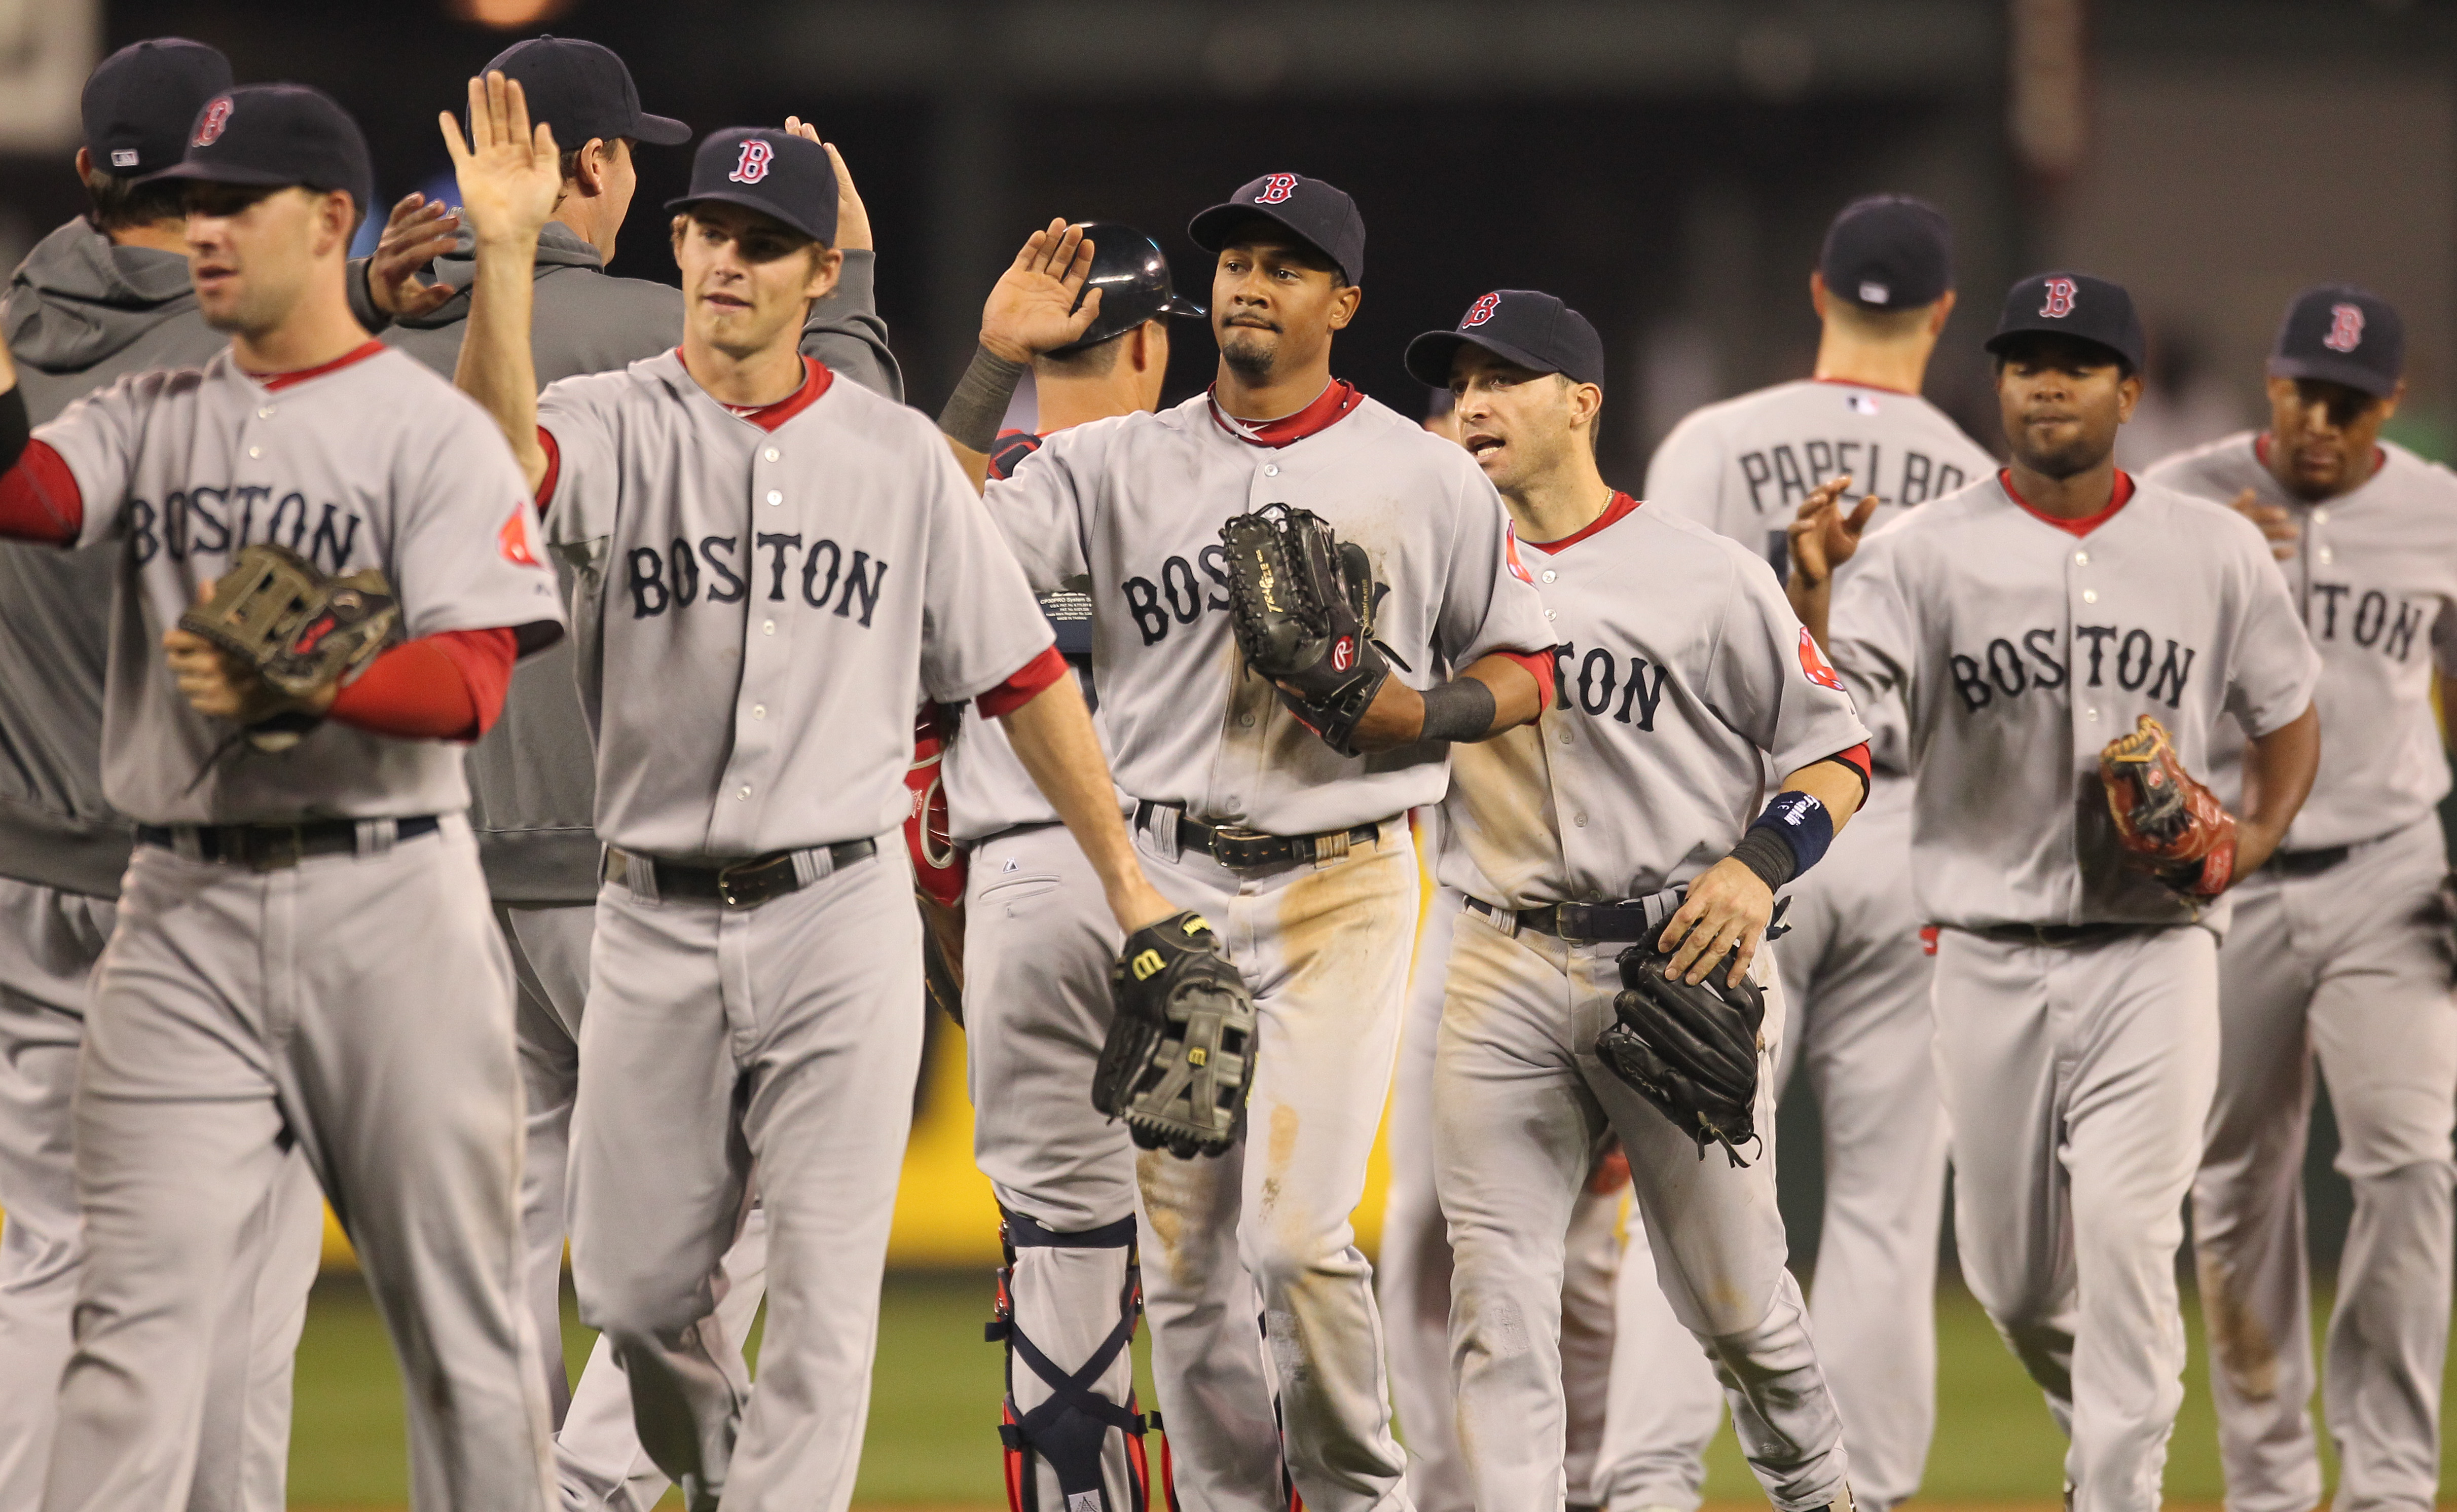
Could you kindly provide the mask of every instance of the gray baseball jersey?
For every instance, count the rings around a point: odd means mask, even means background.
[[[493,898],[516,905],[592,902],[598,886],[598,839],[590,826],[594,799],[593,755],[576,692],[572,648],[562,644],[518,667],[500,720],[468,754],[471,815]],[[536,257],[532,341],[536,375],[541,386],[578,374],[609,371],[675,348],[682,339],[686,308],[674,285],[606,275],[596,247],[558,221],[542,230]],[[838,289],[812,306],[801,348],[836,372],[891,399],[901,400],[901,379],[873,299],[874,252],[846,251]],[[403,320],[382,331],[381,339],[450,379],[455,369],[469,307],[466,292],[474,277],[473,240],[465,234],[454,251],[436,260],[431,276],[457,293],[434,312]],[[351,288],[362,303],[363,280],[354,276]],[[367,307],[371,326],[382,320]]]
[[[328,721],[279,754],[229,740],[231,726],[197,715],[176,691],[158,647],[163,633],[244,545],[265,539],[292,548],[330,573],[380,568],[402,601],[403,632],[411,638],[458,630],[518,627],[531,645],[559,633],[563,616],[551,574],[528,549],[526,487],[501,434],[475,403],[417,364],[370,342],[334,363],[263,383],[240,370],[226,350],[196,369],[134,375],[72,405],[35,433],[66,461],[85,504],[81,545],[114,540],[120,549],[104,734],[104,792],[115,808],[150,823],[285,821],[306,817],[383,818],[458,811],[468,803],[460,748],[447,742],[403,740]]]
[[[2296,719],[2310,701],[2320,666],[2260,532],[2232,509],[2143,483],[2081,535],[2029,508],[1994,476],[1901,517],[1864,540],[1853,570],[1838,580],[1829,634],[1834,660],[1855,693],[1905,699],[1917,788],[1912,847],[1916,894],[1926,919],[1951,925],[2186,922],[2195,906],[2122,859],[2097,771],[2098,751],[2147,714],[2160,719],[2188,769],[2207,771],[2214,722],[2231,712],[2257,736]],[[2223,900],[2206,915],[2222,924]]]
[[[564,379],[540,398],[540,423],[557,455],[546,490],[556,551],[575,567],[581,698],[597,742],[596,832],[623,848],[669,858],[748,856],[883,835],[905,816],[913,712],[922,697],[956,703],[995,688],[1051,646],[1052,632],[986,514],[926,418],[848,383],[832,383],[771,431],[711,399],[671,352],[613,373]]]
[[[1464,451],[1365,397],[1333,422],[1282,445],[1254,445],[1231,430],[1205,393],[1167,410],[1097,421],[1054,434],[1008,479],[986,486],[990,509],[1036,588],[1049,590],[1088,572],[1094,608],[1092,667],[1103,696],[1098,717],[1120,788],[1141,799],[1181,804],[1191,814],[1279,834],[1307,834],[1373,822],[1439,797],[1447,785],[1447,747],[1430,743],[1354,759],[1339,756],[1283,710],[1268,681],[1244,674],[1231,632],[1220,524],[1274,501],[1311,509],[1372,557],[1380,601],[1374,632],[1410,668],[1392,674],[1420,689],[1493,652],[1541,652],[1555,639],[1536,591],[1518,562],[1500,498]]]
[[[1558,697],[1537,723],[1454,751],[1454,783],[1443,805],[1436,876],[1446,886],[1507,907],[1641,897],[1696,876],[1736,844],[1765,795],[1766,769],[1786,774],[1868,739],[1849,699],[1773,581],[1746,549],[1701,526],[1620,495],[1593,526],[1557,543],[1520,543],[1553,616]]]
[[[128,824],[102,798],[101,750],[109,604],[116,551],[108,545],[86,549],[65,561],[54,548],[0,542],[0,665],[12,670],[0,680],[0,875],[93,896],[115,897],[131,846]],[[130,372],[200,364],[228,342],[199,317],[184,255],[118,245],[81,217],[39,241],[11,276],[0,315],[32,424],[49,422],[70,402]]]
[[[2284,490],[2256,450],[2262,438],[2246,431],[2166,460],[2148,470],[2144,479],[2226,505],[2249,487],[2261,503],[2285,508],[2302,534],[2295,557],[2280,566],[2325,670],[2314,694],[2325,737],[2312,793],[2287,835],[2286,849],[2316,849],[2381,838],[2427,816],[2450,788],[2450,776],[2430,697],[2433,671],[2457,672],[2457,475],[2393,444],[2383,444],[2380,466],[2363,487],[2315,507]],[[2215,777],[2225,776],[2224,794],[2240,785],[2237,753],[2221,747]]]
[[[1810,379],[1778,384],[1699,409],[1675,425],[1650,460],[1644,495],[1651,507],[1684,515],[1764,554],[1779,580],[1788,573],[1787,526],[1811,490],[1837,473],[1852,475],[1852,501],[1873,491],[1881,501],[1868,527],[1873,530],[1904,509],[1951,493],[1994,471],[1995,462],[1947,416],[1919,395],[1855,383]],[[1895,703],[1865,704],[1860,713],[1871,731],[1872,755],[1880,768],[1905,770],[1903,714]]]

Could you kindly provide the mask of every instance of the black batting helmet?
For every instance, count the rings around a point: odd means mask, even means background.
[[[1084,222],[1084,235],[1094,243],[1094,257],[1084,290],[1101,289],[1103,298],[1097,317],[1081,339],[1045,354],[1051,358],[1076,355],[1163,315],[1201,317],[1206,311],[1175,294],[1167,259],[1154,239],[1141,230],[1122,222]]]

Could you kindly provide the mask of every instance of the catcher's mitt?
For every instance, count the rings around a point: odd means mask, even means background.
[[[1178,1158],[1222,1154],[1242,1135],[1254,1062],[1256,1014],[1250,991],[1237,969],[1228,961],[1206,919],[1187,910],[1129,935],[1111,973],[1115,1015],[1095,1071],[1091,1099],[1097,1110],[1125,1121],[1135,1145],[1148,1149],[1166,1148]]]
[[[216,584],[212,596],[182,613],[179,627],[215,644],[238,671],[254,674],[255,691],[238,719],[255,745],[277,751],[294,743],[317,721],[298,707],[299,701],[353,677],[376,657],[399,621],[399,607],[382,573],[371,568],[335,579],[294,551],[268,542],[246,546]]]
[[[1361,546],[1339,542],[1327,523],[1310,510],[1274,504],[1228,520],[1221,528],[1235,635],[1248,666],[1279,687],[1281,699],[1300,720],[1341,755],[1356,756],[1350,737],[1391,672],[1386,652],[1372,640],[1373,584],[1370,560]]]
[[[2134,731],[2108,743],[2099,754],[2100,774],[2119,841],[2139,865],[2180,893],[2210,898],[2223,892],[2232,881],[2237,839],[2236,820],[2206,787],[2183,769],[2159,720],[2143,714]]]
[[[1600,1032],[1593,1048],[1607,1067],[1644,1097],[1697,1144],[1702,1160],[1708,1144],[1721,1144],[1734,1166],[1746,1166],[1735,1147],[1760,1138],[1754,1124],[1765,997],[1755,982],[1727,985],[1729,952],[1696,984],[1662,975],[1671,956],[1649,942],[1631,946],[1617,957],[1623,987],[1614,1000],[1617,1022]]]

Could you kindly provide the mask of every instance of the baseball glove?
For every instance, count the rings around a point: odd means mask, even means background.
[[[2099,768],[2118,840],[2137,864],[2181,894],[2210,898],[2223,892],[2233,880],[2237,835],[2236,820],[2205,786],[2183,769],[2159,720],[2143,714],[2134,731],[2108,743],[2099,755]]]
[[[1166,1148],[1178,1158],[1222,1154],[1241,1137],[1254,1063],[1256,1012],[1249,985],[1222,951],[1207,920],[1187,910],[1139,930],[1128,938],[1111,972],[1115,1015],[1095,1071],[1091,1101],[1099,1111],[1125,1121],[1135,1145],[1148,1149]]]
[[[1283,702],[1306,726],[1344,756],[1357,755],[1350,737],[1391,672],[1385,650],[1373,641],[1373,581],[1370,560],[1361,546],[1339,542],[1326,521],[1308,510],[1274,504],[1228,519],[1222,527],[1234,632],[1249,668],[1275,683]]]
[[[299,554],[272,543],[256,543],[243,548],[207,599],[183,612],[178,626],[218,647],[237,673],[253,673],[254,691],[238,720],[259,749],[279,750],[295,743],[317,720],[298,706],[299,701],[353,677],[376,657],[399,621],[399,607],[382,571],[369,568],[341,578],[330,577]]]
[[[1735,1147],[1760,1138],[1754,1125],[1765,998],[1755,982],[1727,985],[1728,952],[1698,984],[1663,976],[1670,956],[1649,942],[1633,945],[1617,957],[1623,987],[1614,1000],[1616,1022],[1598,1036],[1594,1048],[1600,1061],[1696,1143],[1703,1160],[1707,1145],[1720,1143],[1734,1166],[1747,1166]]]

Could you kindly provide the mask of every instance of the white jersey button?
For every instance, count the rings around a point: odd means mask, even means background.
[[[2074,562],[2077,565],[2087,566],[2089,562],[2089,556],[2086,550],[2077,550],[2074,556]]]
[[[765,498],[767,504],[773,507],[781,505],[783,496],[780,490],[772,489],[767,492]]]
[[[2329,518],[2329,510],[2323,507],[2313,510],[2312,520],[2317,524],[2326,524]]]
[[[1585,813],[1581,812],[1574,815],[1574,825],[1582,828],[1587,826],[1589,821],[1588,817]]]
[[[268,404],[258,408],[257,414],[259,419],[272,419],[276,412],[276,407]]]
[[[1250,713],[1241,715],[1239,721],[1240,726],[1246,728],[1252,728],[1256,723],[1256,716]]]
[[[1567,725],[1563,725],[1559,732],[1559,742],[1565,745],[1573,744],[1574,739],[1574,733]]]
[[[1267,464],[1263,469],[1266,476],[1275,477],[1279,475],[1280,470],[1275,464]]]
[[[1544,614],[1547,619],[1552,621],[1556,616],[1556,611],[1549,608],[1544,611]]]
[[[2330,565],[2334,559],[2334,553],[2332,549],[2327,548],[2323,548],[2318,553],[2318,560],[2323,565]]]
[[[260,445],[249,445],[247,455],[252,459],[260,459],[262,455],[262,449]]]
[[[753,717],[757,720],[766,718],[767,712],[764,704],[755,704],[752,711]]]
[[[2087,718],[2091,721],[2096,721],[2099,717],[2099,711],[2095,708],[2091,708],[2086,711]]]
[[[1558,574],[1555,570],[1547,569],[1542,574],[1542,581],[1549,583],[1556,581]]]
[[[2097,595],[2095,590],[2085,590],[2081,595],[2084,602],[2095,604],[2097,600]]]
[[[746,799],[751,796],[752,790],[751,785],[745,784],[740,787],[737,792],[737,799]]]
[[[779,460],[781,453],[777,448],[772,446],[764,449],[763,454],[763,459],[769,462],[775,462]]]
[[[762,631],[764,634],[773,635],[775,631],[775,622],[772,619],[763,622]]]

